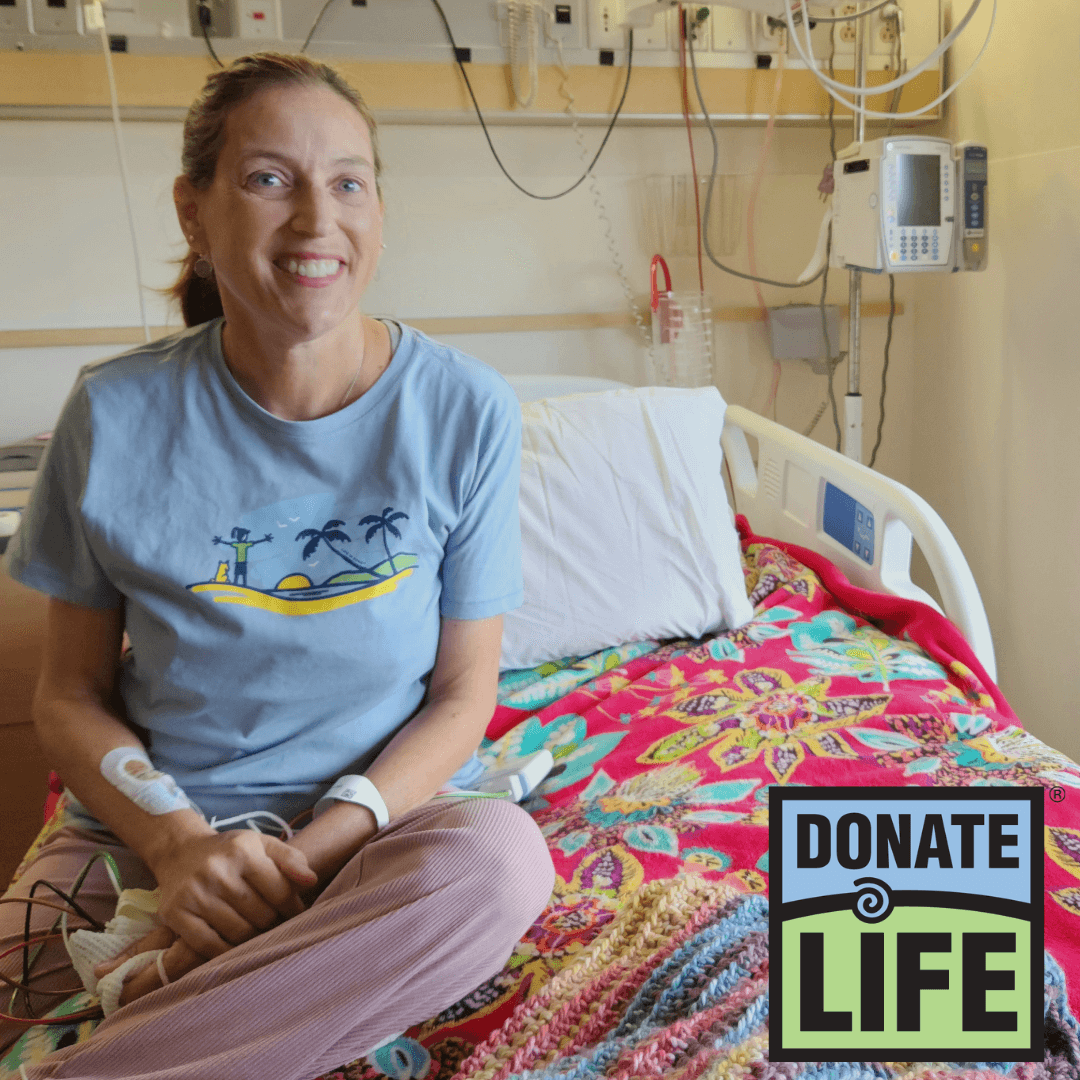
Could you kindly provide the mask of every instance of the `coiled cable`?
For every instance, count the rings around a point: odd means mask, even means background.
[[[652,336],[629,282],[614,234],[613,225],[606,209],[597,179],[589,163],[587,174],[594,204],[611,260],[636,326],[641,337],[654,375],[657,363]],[[573,131],[578,144],[583,162],[588,162],[589,155],[575,106],[575,98],[569,86],[570,73],[564,59],[561,40],[553,36],[549,38],[556,46],[561,77],[559,91],[567,103],[565,109],[570,118]]]
[[[511,84],[515,99],[522,108],[529,108],[534,102],[538,86],[538,55],[539,39],[536,0],[508,0],[507,7],[508,29],[508,41],[511,71]],[[527,80],[525,90],[521,86],[523,74]]]

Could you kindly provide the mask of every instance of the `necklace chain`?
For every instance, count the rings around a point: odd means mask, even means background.
[[[353,390],[363,366],[366,355],[366,331],[362,320],[362,348],[360,361],[352,380],[349,385],[338,407],[339,410],[345,406]]]

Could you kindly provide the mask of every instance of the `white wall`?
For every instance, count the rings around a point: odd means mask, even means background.
[[[1024,724],[1045,741],[1080,760],[1080,681],[1078,677],[1080,582],[1080,424],[1077,420],[1080,368],[1076,326],[1076,290],[1080,275],[1080,59],[1080,8],[1070,0],[1047,0],[1035,9],[1023,4],[1001,4],[994,41],[979,71],[959,90],[949,126],[952,138],[984,140],[989,146],[990,265],[986,273],[962,275],[939,283],[924,280],[915,291],[915,399],[920,425],[912,456],[914,485],[939,510],[965,550],[986,604],[997,651],[1000,684]],[[966,44],[956,59],[957,71],[969,64],[974,48]],[[973,23],[986,27],[982,12]]]
[[[411,317],[620,311],[627,306],[587,182],[564,199],[539,203],[520,194],[501,176],[477,125],[444,127],[392,126],[381,128],[387,210],[385,259],[364,301],[369,312]],[[0,245],[0,329],[139,325],[135,278],[111,126],[100,122],[0,121]],[[758,205],[758,271],[789,280],[803,268],[813,248],[822,209],[816,187],[829,154],[827,129],[778,129]],[[647,295],[649,250],[637,224],[634,181],[646,175],[689,172],[686,132],[678,127],[618,127],[596,169],[617,247],[636,295]],[[648,371],[636,331],[607,331],[481,335],[447,339],[506,372],[580,372],[646,382]],[[159,288],[169,283],[182,248],[171,200],[171,183],[178,168],[180,127],[177,123],[126,123],[124,127],[146,285]],[[49,427],[80,364],[119,350],[85,347],[0,351],[0,442]],[[582,166],[573,134],[568,128],[495,127],[492,135],[512,175],[539,193],[558,191],[578,178]],[[770,392],[772,367],[764,324],[717,324],[717,382],[727,399],[761,410]],[[911,448],[911,319],[898,318],[890,369],[889,420],[878,465],[901,480],[908,479]],[[824,379],[797,362],[783,368],[777,418],[801,431],[824,396]],[[749,176],[757,165],[763,130],[754,127],[721,129],[720,172]],[[872,447],[885,320],[872,319],[863,324],[867,449]],[[753,288],[706,265],[706,288],[714,306],[754,304]],[[696,288],[696,259],[671,259],[676,289]],[[768,303],[817,302],[817,285],[795,292],[765,289]],[[146,290],[149,323],[179,325],[160,296]],[[703,131],[694,137],[699,168],[711,161],[711,144]],[[829,302],[846,303],[846,276],[834,273]],[[814,435],[832,443],[830,413]],[[885,283],[868,282],[869,299],[885,297]],[[599,144],[602,128],[584,129],[590,150]],[[746,268],[745,241],[731,257],[735,266]],[[843,367],[835,379],[839,399],[847,388]]]

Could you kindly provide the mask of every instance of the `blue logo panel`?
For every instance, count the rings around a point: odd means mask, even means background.
[[[826,485],[822,527],[826,533],[869,565],[874,563],[875,537],[874,516],[869,509],[828,481]]]

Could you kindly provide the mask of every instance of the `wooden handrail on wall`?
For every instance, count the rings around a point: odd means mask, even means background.
[[[401,318],[404,323],[435,337],[450,335],[527,332],[578,331],[605,329],[629,329],[635,325],[633,317],[627,312],[603,312],[598,313],[416,318]],[[35,348],[99,345],[139,345],[144,339],[142,327],[57,328],[17,330],[0,330],[0,349]],[[714,322],[739,323],[762,321],[761,311],[757,306],[723,307],[714,311]],[[889,313],[889,302],[863,302],[861,309],[863,317],[886,317]],[[179,326],[155,326],[150,328],[152,339],[157,339],[179,331]],[[897,301],[895,314],[904,315],[904,305]],[[848,306],[841,306],[840,311],[842,318],[848,315]]]
[[[398,123],[411,112],[437,123],[439,116],[471,117],[472,107],[459,71],[454,63],[330,58],[337,68],[359,91],[376,114],[393,113]],[[110,105],[106,67],[100,54],[41,51],[0,53],[0,109],[23,108],[83,109]],[[215,66],[207,55],[143,55],[119,53],[113,56],[120,106],[176,116],[176,109],[187,110]],[[767,116],[775,87],[774,70],[702,68],[698,74],[712,116],[729,119]],[[470,78],[484,113],[525,120],[534,112],[565,121],[566,100],[560,90],[561,77],[557,69],[548,65],[539,70],[537,97],[531,110],[519,110],[512,96],[508,68],[495,64],[470,65]],[[638,116],[681,120],[681,86],[677,67],[636,67],[622,115],[626,121]],[[571,67],[576,107],[581,114],[609,115],[624,88],[625,68],[594,65]],[[830,99],[811,71],[790,69],[785,74],[778,109],[779,117],[825,118]],[[898,110],[911,111],[931,102],[941,92],[941,72],[928,69],[903,87]],[[867,86],[879,85],[894,77],[892,71],[868,71]],[[869,97],[868,108],[889,110],[891,94]],[[836,71],[838,82],[853,82],[852,71]],[[928,121],[940,118],[940,107],[922,118]],[[851,116],[842,105],[835,110],[838,117]]]

